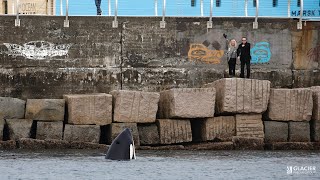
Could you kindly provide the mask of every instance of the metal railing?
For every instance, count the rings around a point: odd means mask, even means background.
[[[191,7],[191,2],[188,0],[177,0],[173,1],[159,0],[148,0],[134,1],[136,3],[134,7],[128,7],[128,3],[133,1],[131,0],[110,0],[101,2],[102,9],[108,10],[102,15],[113,16],[112,27],[117,29],[118,25],[118,17],[125,16],[162,16],[162,20],[160,22],[160,27],[165,29],[166,25],[165,18],[170,16],[187,17],[208,17],[207,28],[212,28],[213,26],[212,17],[245,17],[254,18],[253,29],[258,29],[258,18],[294,18],[299,19],[297,26],[298,29],[302,29],[303,21],[318,20],[320,21],[320,5],[312,5],[317,0],[310,0],[308,1],[300,0],[300,8],[295,4],[297,0],[278,1],[277,7],[272,7],[271,2],[270,1],[248,0],[220,0],[221,6],[217,6],[217,3],[212,0],[197,0],[195,7]],[[64,27],[69,27],[69,15],[96,15],[94,0],[87,0],[79,1],[59,0],[59,4],[52,0],[55,7],[46,10],[47,14],[45,15],[56,15],[65,16]],[[20,26],[21,15],[29,14],[21,12],[21,0],[15,0],[14,6],[12,6],[16,15],[15,25]],[[276,13],[268,14],[271,10],[275,10]],[[316,10],[304,9],[310,7],[314,8]],[[149,2],[142,5],[138,3]],[[271,3],[266,6],[266,2]],[[83,7],[87,7],[82,12]],[[157,13],[162,10],[162,14]],[[255,5],[254,7],[253,1],[255,1]]]

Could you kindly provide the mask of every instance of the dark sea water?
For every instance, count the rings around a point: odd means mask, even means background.
[[[320,151],[137,151],[137,159],[130,161],[116,161],[106,160],[103,152],[88,150],[67,150],[57,151],[39,151],[35,152],[25,151],[0,151],[0,179],[68,179],[66,180],[76,179],[155,179],[239,179],[320,179]]]

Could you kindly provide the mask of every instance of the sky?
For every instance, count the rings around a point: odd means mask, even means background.
[[[155,16],[155,7],[154,0],[118,0],[118,16]],[[196,6],[191,8],[191,0],[166,0],[166,16],[201,16],[200,0],[196,0]],[[245,16],[244,0],[221,0],[221,7],[215,7],[215,0],[213,0],[214,5],[213,8],[213,16]],[[78,15],[85,16],[92,16],[96,15],[96,8],[94,0],[69,0],[69,15],[74,16]],[[288,14],[288,8],[287,10],[288,0],[279,0],[277,6],[278,7],[272,7],[272,0],[260,1],[260,7],[259,16],[269,16],[272,14],[279,16],[286,17]],[[320,4],[319,0],[305,0],[304,5],[306,9],[314,10],[319,17],[320,12]],[[204,3],[203,8],[203,15],[208,17],[210,14],[210,0],[203,0]],[[248,0],[248,16],[255,16],[255,8],[252,0]],[[108,16],[108,0],[102,0],[101,7],[103,12],[102,15]],[[157,7],[158,16],[162,16],[162,4],[163,0],[158,0],[158,9]],[[299,10],[296,4],[298,0],[291,0],[291,10]],[[56,14],[60,16],[60,4],[61,0],[56,0]],[[115,0],[111,0],[111,14],[114,15],[115,4]],[[66,0],[62,0],[62,10],[64,16],[65,14],[65,4]]]

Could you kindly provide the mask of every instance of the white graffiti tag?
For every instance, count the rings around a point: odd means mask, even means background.
[[[22,56],[29,59],[41,60],[43,59],[50,58],[58,56],[64,56],[68,55],[68,52],[71,46],[71,44],[62,44],[56,45],[52,43],[44,41],[32,41],[22,45],[7,43],[3,43],[7,48],[8,49],[7,54],[15,57],[20,56]]]

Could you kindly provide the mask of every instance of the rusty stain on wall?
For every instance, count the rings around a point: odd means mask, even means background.
[[[319,43],[316,47],[312,48],[311,47],[307,53],[307,57],[308,57],[310,61],[314,62],[318,62],[318,67],[320,67],[320,45]]]
[[[188,59],[191,61],[198,61],[210,64],[218,64],[221,62],[221,58],[224,54],[224,51],[222,50],[212,50],[208,49],[205,45],[201,44],[191,44],[190,47],[188,54]]]

